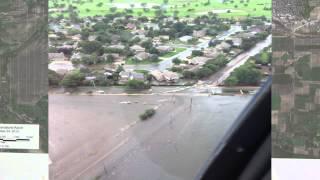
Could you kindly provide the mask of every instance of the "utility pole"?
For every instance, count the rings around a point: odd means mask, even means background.
[[[107,176],[108,173],[105,163],[103,163],[104,171]]]
[[[174,147],[176,152],[178,152],[178,148],[176,143],[175,142]]]
[[[173,104],[175,104],[175,98],[173,94],[172,97]]]
[[[173,118],[171,114],[170,116],[170,128],[173,129],[173,125],[172,127],[173,123]]]
[[[94,80],[91,80],[92,83],[95,89],[95,85]]]

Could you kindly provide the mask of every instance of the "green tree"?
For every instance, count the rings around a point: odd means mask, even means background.
[[[192,56],[202,56],[204,53],[202,51],[198,50],[193,50],[192,52]]]
[[[155,54],[151,55],[152,56],[148,59],[153,62],[158,62],[159,60],[159,56]]]
[[[204,67],[200,69],[196,72],[197,77],[200,78],[204,78],[209,76],[214,72],[212,70],[206,67]]]
[[[139,80],[132,79],[134,80],[129,80],[126,85],[128,89],[135,89],[137,90],[148,89],[151,87],[148,85],[144,83],[146,82]]]
[[[92,65],[93,63],[93,62],[90,57],[89,55],[85,55],[87,56],[82,56],[80,60],[81,63],[87,65]],[[75,63],[75,62],[76,61],[72,62]]]
[[[149,49],[149,53],[158,55],[159,54],[160,54],[159,50],[154,47],[152,47]]]
[[[114,56],[113,57],[110,53],[108,56],[107,54],[107,63],[113,63],[115,59]]]
[[[182,64],[181,63],[182,61],[178,58],[176,58],[171,61],[176,65]]]
[[[110,10],[110,12],[115,13],[117,11],[117,7],[112,7],[108,10]]]
[[[262,73],[258,70],[255,67],[253,63],[247,62],[247,63],[235,69],[234,72],[231,73],[231,76],[233,76],[238,80],[238,84],[251,85],[255,85],[259,83],[262,77]]]
[[[82,81],[85,79],[85,75],[78,70],[77,70],[70,72],[64,76],[63,80],[61,81],[61,85],[65,87],[76,87],[80,85],[81,85]]]
[[[124,70],[123,66],[118,66],[116,70],[116,72],[120,73],[120,72],[124,71]]]
[[[141,46],[148,50],[149,48],[150,50],[153,46],[153,44],[151,40],[146,40],[148,41],[143,41],[141,44]]]
[[[102,74],[99,74],[96,76],[95,83],[97,86],[107,86],[112,85],[112,80],[109,79],[108,80],[106,76]]]
[[[242,41],[241,48],[245,50],[248,50],[255,45],[256,41],[252,38],[244,38]]]
[[[177,67],[172,67],[171,70],[172,72],[176,72],[179,73],[183,72],[183,68]]]
[[[60,75],[55,72],[55,71],[50,70],[48,71],[48,75],[49,85],[52,86],[58,86],[60,83],[61,79],[62,79]]]
[[[185,70],[187,71],[183,71],[183,73],[182,73],[184,78],[187,79],[194,79],[196,76],[196,74],[192,71]]]
[[[206,67],[210,69],[214,72],[216,72],[219,68],[217,65],[208,63],[209,64],[205,64],[204,67]]]
[[[120,74],[119,76],[120,72],[124,71],[124,70],[123,66],[118,66],[116,70],[112,75],[114,81],[118,81],[120,77]]]
[[[256,59],[256,63],[259,64],[267,65],[267,64],[271,63],[271,54],[270,54],[266,52],[262,52]]]
[[[227,78],[224,82],[225,85],[230,86],[234,86],[238,84],[239,83],[238,79],[234,76],[231,76]]]
[[[87,54],[93,54],[91,53],[98,52],[100,49],[101,51],[102,45],[100,42],[96,41],[81,41],[80,44],[79,44],[82,49],[83,52]]]

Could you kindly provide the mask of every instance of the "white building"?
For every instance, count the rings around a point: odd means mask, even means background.
[[[56,72],[57,73],[63,75],[75,69],[72,63],[73,62],[67,61],[55,61],[49,64],[49,69]]]
[[[183,36],[178,39],[183,42],[187,42],[193,38],[192,36]]]

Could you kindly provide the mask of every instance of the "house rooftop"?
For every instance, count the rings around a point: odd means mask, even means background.
[[[48,53],[48,56],[49,60],[54,60],[52,61],[61,60],[59,61],[64,60],[65,60],[65,57],[63,53]]]
[[[141,52],[137,54],[135,56],[133,56],[139,60],[144,60],[149,58],[150,56],[150,54],[145,52]]]

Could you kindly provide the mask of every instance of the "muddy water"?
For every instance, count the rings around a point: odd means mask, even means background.
[[[252,96],[187,96],[166,96],[152,95],[130,96],[123,95],[105,96],[78,96],[61,95],[50,95],[50,107],[49,111],[50,121],[50,157],[53,163],[50,168],[50,175],[53,180],[76,178],[81,179],[96,179],[135,180],[178,179],[184,180],[193,179],[199,170],[223,137]],[[141,122],[138,117],[146,108],[157,108],[156,115],[147,121]],[[132,104],[121,103],[129,100]]]

